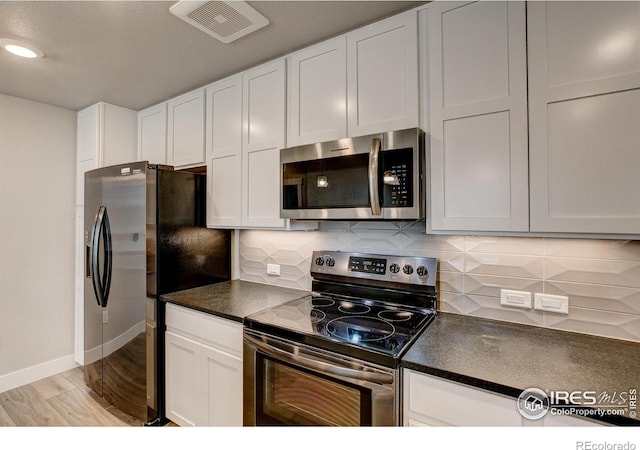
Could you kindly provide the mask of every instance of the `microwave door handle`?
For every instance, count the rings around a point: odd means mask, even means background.
[[[303,356],[299,353],[294,354],[270,345],[262,341],[260,341],[245,334],[244,339],[257,350],[279,360],[328,375],[340,376],[360,380],[382,384],[392,384],[394,380],[391,374],[372,372],[367,372],[349,368],[308,358]]]
[[[373,216],[380,216],[382,213],[380,205],[379,185],[378,178],[379,154],[381,146],[381,142],[380,138],[372,138],[369,156],[368,181],[369,181],[369,192],[371,212]]]

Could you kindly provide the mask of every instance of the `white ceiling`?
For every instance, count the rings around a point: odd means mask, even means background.
[[[295,50],[427,2],[416,1],[250,1],[251,5],[271,21],[267,27],[229,44],[224,44],[172,15],[168,10],[176,1],[0,1],[0,37],[20,39],[39,47],[46,57],[36,60],[21,59],[0,49],[0,93],[24,98],[76,110],[101,101],[139,110]]]

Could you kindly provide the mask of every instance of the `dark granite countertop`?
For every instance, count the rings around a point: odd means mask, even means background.
[[[640,390],[640,343],[614,339],[448,313],[440,313],[402,358],[403,367],[517,398],[526,389],[534,387],[548,392],[552,390],[607,392],[609,395],[627,393],[632,389]],[[640,425],[640,421],[628,407],[625,416],[586,416],[590,418],[620,425]],[[640,412],[639,404],[635,413]]]
[[[162,295],[160,299],[166,302],[190,308],[238,322],[242,322],[245,317],[256,312],[296,299],[308,294],[307,291],[239,280],[234,280]]]

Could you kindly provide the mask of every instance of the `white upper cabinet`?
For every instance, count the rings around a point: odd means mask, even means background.
[[[529,2],[528,7],[529,86],[531,197],[531,231],[544,232],[640,234],[640,58],[640,2],[605,2]]]
[[[99,102],[77,113],[77,160],[76,205],[84,204],[84,173],[89,170],[112,165],[130,162],[136,159],[137,114],[135,111],[103,102]]]
[[[100,142],[100,104],[97,104],[78,112],[77,117],[77,161],[81,162],[89,160],[95,160],[98,165]]]
[[[167,164],[167,103],[165,102],[138,112],[138,159],[141,161],[148,161],[153,164]]]
[[[419,119],[418,98],[418,61],[417,12],[412,10],[362,28],[347,34],[347,61],[348,133],[350,137],[393,130],[417,127]]]
[[[207,225],[211,227],[234,228],[265,228],[288,229],[293,228],[289,220],[280,219],[280,171],[279,154],[285,143],[285,97],[286,64],[284,59],[278,59],[209,86],[206,90],[206,141],[208,170]],[[305,224],[304,228],[314,227]]]
[[[167,126],[167,163],[178,168],[205,165],[204,105],[205,89],[197,89],[168,101]]]
[[[343,138],[347,136],[346,38],[342,36],[293,53],[289,58],[288,103],[288,135],[287,146],[294,146]]]
[[[526,54],[526,16],[524,2],[446,2],[433,2],[428,8],[428,48],[423,49],[428,55],[429,115],[427,127],[430,131],[430,229],[438,231],[529,231]]]
[[[285,227],[285,220],[280,218],[280,171],[279,152],[285,145],[285,59],[280,59],[255,68],[243,74],[242,170],[242,226]]]
[[[210,85],[206,90],[206,143],[207,165],[207,226],[212,227],[227,227],[240,226],[242,222],[241,206],[242,198],[242,93],[243,86],[242,74]]]
[[[412,10],[296,52],[289,57],[290,64],[288,86],[289,97],[288,112],[288,146],[300,145],[399,129],[417,127],[419,119],[418,94],[418,49],[417,12]]]

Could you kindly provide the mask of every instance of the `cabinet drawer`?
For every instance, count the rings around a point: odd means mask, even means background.
[[[233,354],[242,355],[242,325],[229,320],[220,318],[183,307],[171,304],[167,304],[166,309],[166,319],[167,331],[177,332],[179,334],[193,338],[215,348],[221,349]]]
[[[417,373],[407,370],[405,374],[405,380],[408,384],[408,410],[410,416],[415,413],[421,415],[415,419],[430,423],[430,419],[435,419],[438,423],[459,426],[522,426],[522,418],[518,412],[515,399],[508,398],[434,377]]]

